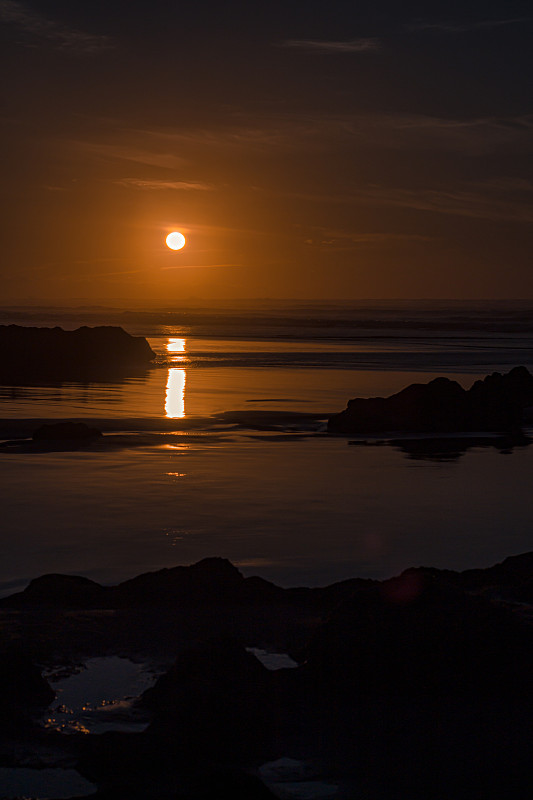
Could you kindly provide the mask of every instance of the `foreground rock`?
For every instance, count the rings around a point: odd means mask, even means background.
[[[41,671],[32,660],[30,654],[26,652],[22,646],[1,641],[0,646],[0,742],[9,737],[17,734],[25,729],[30,722],[32,715],[41,712],[53,701],[55,694],[41,675]]]
[[[426,384],[413,384],[387,398],[356,398],[349,401],[346,410],[329,418],[328,432],[359,434],[399,431],[406,432],[454,432],[483,431],[519,433],[524,419],[524,408],[533,405],[533,377],[525,367],[516,367],[506,374],[495,373],[475,382],[469,390],[465,390],[456,382],[444,377],[437,378]]]
[[[194,757],[195,753],[202,752],[210,758],[235,762],[252,760],[257,757],[271,757],[274,745],[274,721],[276,717],[271,676],[266,668],[237,642],[229,639],[216,639],[186,651],[167,674],[161,677],[153,688],[146,691],[142,699],[144,705],[154,713],[154,720],[149,729],[150,734],[159,736],[169,742],[176,741],[181,753]]]
[[[3,652],[0,705],[5,721],[0,760],[5,759],[7,737],[24,737],[24,753],[36,746],[54,748],[89,781],[99,786],[96,797],[138,800],[217,800],[223,795],[235,800],[272,797],[257,777],[261,764],[289,757],[309,765],[309,772],[340,788],[339,798],[369,797],[375,800],[462,800],[499,798],[529,799],[533,770],[531,755],[533,704],[533,620],[532,613],[533,553],[525,553],[486,569],[459,571],[413,568],[388,581],[351,580],[320,589],[283,589],[258,578],[245,578],[230,562],[218,558],[138,576],[115,587],[104,587],[83,577],[51,575],[34,580],[25,591],[0,601],[0,642]],[[152,716],[144,733],[115,732],[69,736],[23,727],[30,709],[49,703],[50,692],[36,665],[71,664],[104,653],[165,662],[165,674],[138,701]],[[270,647],[291,653],[300,666],[290,669],[267,670],[246,647]]]
[[[130,370],[146,367],[156,356],[144,338],[132,336],[119,327],[106,326],[91,328],[85,326],[73,331],[65,331],[59,327],[51,328],[24,327],[16,325],[0,326],[0,380],[13,382],[46,379],[64,380],[88,379],[109,374],[125,374]]]
[[[400,576],[360,591],[339,606],[319,629],[310,645],[303,671],[310,676],[330,698],[334,696],[385,695],[457,695],[468,699],[510,694],[524,698],[528,695],[533,667],[533,632],[505,607],[491,602],[484,597],[472,594],[447,580],[439,571],[409,570]]]

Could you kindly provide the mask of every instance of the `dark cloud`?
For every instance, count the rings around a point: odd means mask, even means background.
[[[380,42],[375,38],[359,38],[348,41],[333,41],[302,39],[292,39],[281,42],[279,46],[288,48],[292,48],[319,54],[330,54],[359,53],[376,51],[381,48]]]
[[[38,44],[52,46],[60,50],[80,54],[97,54],[114,46],[111,37],[100,35],[93,35],[70,27],[58,21],[43,15],[26,4],[12,0],[0,0],[0,22],[12,25],[20,32],[25,35],[27,45],[33,45]]]
[[[169,191],[211,191],[215,188],[211,185],[200,182],[186,181],[172,181],[160,179],[145,180],[136,178],[124,178],[116,181],[117,185],[151,191],[159,191],[164,190]]]
[[[189,128],[186,124],[162,129],[116,129],[112,122],[101,134],[105,141],[81,141],[69,143],[87,157],[131,161],[172,170],[191,162],[203,152],[278,154],[339,148],[408,150],[463,153],[469,155],[483,155],[512,149],[514,153],[533,152],[533,116],[528,114],[518,117],[450,118],[411,113],[388,113],[312,114],[287,112],[282,114],[228,115],[226,119],[214,121],[211,127]]]
[[[527,23],[533,21],[533,17],[529,16],[503,19],[487,19],[462,23],[436,22],[429,22],[421,21],[409,23],[405,26],[407,30],[414,31],[434,31],[446,33],[463,33],[473,31],[486,29],[488,30],[507,26]]]
[[[459,185],[452,188],[404,188],[381,185],[373,185],[363,186],[349,193],[334,195],[291,195],[303,199],[311,200],[316,203],[325,203],[353,205],[367,204],[379,207],[393,207],[413,209],[420,211],[494,221],[506,221],[518,223],[533,223],[533,191],[529,189],[530,197],[519,196],[509,197],[509,191],[503,197],[498,188],[498,182],[485,184]],[[416,239],[425,238],[418,236],[409,236]]]

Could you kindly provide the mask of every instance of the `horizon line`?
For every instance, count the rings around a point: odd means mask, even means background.
[[[169,302],[168,298],[157,298],[153,300],[146,300],[144,304],[135,298],[131,298],[117,302],[83,298],[72,298],[59,303],[52,300],[46,300],[40,301],[19,299],[0,304],[0,310],[24,307],[39,308],[77,308],[84,307],[101,308],[140,309],[160,305],[165,308],[170,308],[176,304],[207,303],[266,303],[304,303],[325,305],[330,304],[344,304],[366,302],[400,303],[404,302],[419,303],[478,303],[489,302],[512,303],[533,303],[533,295],[529,297],[507,297],[495,296],[454,298],[450,297],[384,297],[318,298],[284,297],[280,298],[267,296],[218,298],[206,297],[188,297]]]

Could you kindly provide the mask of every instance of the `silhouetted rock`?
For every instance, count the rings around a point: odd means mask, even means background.
[[[42,425],[33,432],[32,437],[33,441],[58,441],[69,440],[92,441],[99,438],[104,434],[96,428],[91,427],[82,422],[78,423],[70,422],[60,422],[56,423]]]
[[[85,326],[73,331],[66,331],[60,328],[39,328],[10,325],[0,327],[0,379],[11,382],[46,379],[88,379],[99,376],[125,374],[132,369],[145,366],[156,357],[144,337],[134,337],[119,327],[106,326],[91,328]]]
[[[528,693],[533,660],[533,631],[525,626],[506,608],[496,606],[481,597],[474,597],[443,579],[437,571],[409,570],[400,576],[360,592],[342,605],[318,631],[310,647],[305,670],[317,683],[319,694],[349,697],[360,694],[407,694],[444,695],[452,693],[472,697],[479,693],[504,695]]]
[[[210,557],[189,566],[181,566],[143,574],[120,584],[113,590],[114,601],[121,605],[155,604],[159,603],[176,602],[190,604],[200,604],[236,602],[244,604],[270,602],[281,599],[285,596],[286,591],[263,579],[256,577],[245,578],[239,570],[228,560],[218,557]]]
[[[356,398],[349,401],[346,410],[329,418],[327,431],[335,433],[377,433],[391,431],[428,432],[491,431],[518,432],[523,420],[523,409],[533,403],[533,377],[524,366],[515,368],[506,374],[494,373],[481,381],[477,381],[467,392],[456,382],[443,377],[437,378],[426,384],[413,384],[387,398]]]
[[[533,664],[533,632],[531,627],[504,607],[498,606],[448,583],[437,570],[410,570],[399,577],[361,591],[340,606],[318,630],[309,648],[307,662],[285,678],[293,683],[291,695],[299,695],[298,712],[302,719],[300,738],[319,743],[315,755],[352,766],[354,795],[387,800],[392,797],[422,800],[426,798],[497,798],[505,795],[525,799],[533,776],[531,757],[531,715],[533,704],[529,678]],[[326,743],[336,741],[335,751]]]
[[[181,654],[173,668],[158,680],[154,687],[143,693],[142,702],[155,716],[148,732],[162,737],[166,740],[178,740],[180,749],[194,753],[200,750],[210,758],[248,759],[258,755],[269,755],[272,744],[272,676],[256,657],[232,640],[213,640]]]
[[[32,580],[23,592],[15,596],[18,601],[18,605],[33,605],[69,608],[75,607],[84,608],[99,606],[106,594],[106,590],[97,583],[85,577],[57,574],[48,574]]]
[[[242,592],[245,579],[236,567],[227,560],[216,558],[207,558],[188,567],[176,567],[143,574],[120,584],[115,591],[116,599],[122,602],[151,603],[172,600],[183,600],[189,602],[213,600],[221,601],[238,598]]]
[[[105,587],[84,577],[56,574],[45,575],[31,581],[25,590],[9,597],[0,599],[0,607],[16,607],[42,605],[57,607],[97,608],[157,606],[171,604],[193,606],[214,604],[237,603],[242,605],[272,603],[292,600],[291,591],[283,589],[259,577],[245,578],[231,562],[223,558],[214,557],[204,559],[190,566],[180,566],[142,574],[115,586]]]
[[[523,587],[533,582],[533,551],[509,557],[500,563],[483,569],[471,569],[460,572],[449,570],[440,570],[425,567],[408,569],[402,575],[421,573],[431,579],[439,578],[449,583],[471,592],[479,592],[483,590],[490,590],[503,592],[507,595],[522,592]]]
[[[83,736],[79,742],[80,758],[76,768],[89,779],[99,785],[99,792],[92,796],[97,800],[219,800],[226,797],[232,800],[268,800],[274,797],[259,779],[239,768],[210,762],[202,746],[193,754],[188,747],[181,749],[173,738],[167,739],[148,733],[140,735],[111,732],[98,736]]]
[[[39,669],[22,649],[12,645],[0,648],[0,740],[14,735],[25,728],[31,717],[44,710],[54,699],[55,693],[41,674]]]
[[[4,747],[18,759],[18,741],[56,749],[99,788],[95,797],[111,800],[214,800],[223,795],[245,800],[268,798],[270,792],[244,770],[288,754],[318,766],[342,787],[338,796],[435,800],[509,797],[529,800],[532,772],[530,747],[533,698],[529,681],[533,664],[533,628],[527,602],[533,586],[533,553],[524,553],[487,569],[460,572],[415,567],[388,581],[349,580],[320,589],[283,589],[256,578],[246,578],[226,559],[206,559],[195,565],[150,573],[109,588],[76,576],[48,575],[35,580],[22,593],[3,599],[0,644],[0,711]],[[115,654],[172,666],[141,699],[153,719],[144,733],[114,733],[64,736],[35,728],[31,715],[51,701],[53,694],[35,664],[70,665],[101,654]],[[245,647],[275,643],[278,636],[286,653],[294,646],[301,654],[299,667],[270,672]]]
[[[276,796],[256,777],[241,770],[217,767],[199,772],[196,787],[183,794],[182,798],[176,800],[218,800],[222,797],[226,797],[232,800],[273,800]]]

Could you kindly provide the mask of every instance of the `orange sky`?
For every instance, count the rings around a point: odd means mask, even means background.
[[[306,3],[241,5],[202,2],[179,12],[158,1],[150,4],[119,2],[79,7],[59,2],[26,3],[1,0],[0,26],[9,79],[5,92],[3,131],[5,153],[2,280],[4,302],[178,302],[183,298],[316,298],[533,297],[533,273],[530,268],[533,181],[529,176],[532,120],[527,107],[528,19],[523,2],[492,3],[490,12],[480,2],[424,4],[338,3],[325,21]],[[171,252],[164,244],[170,230],[182,230],[188,241],[183,251]]]

